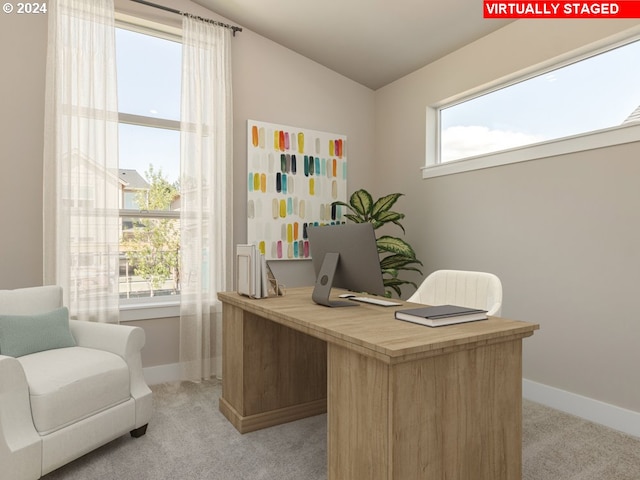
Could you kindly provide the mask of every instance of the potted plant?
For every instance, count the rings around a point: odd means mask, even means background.
[[[380,265],[383,276],[384,285],[388,296],[392,294],[389,289],[395,291],[397,295],[401,295],[400,285],[410,284],[417,288],[416,283],[398,278],[400,271],[414,271],[422,273],[415,265],[423,265],[416,257],[414,250],[408,243],[400,238],[388,235],[377,236],[376,241],[380,258]],[[348,203],[337,201],[332,203],[333,206],[344,206],[352,213],[345,213],[344,216],[355,223],[371,222],[376,230],[386,224],[396,224],[405,234],[405,230],[400,222],[406,215],[390,209],[403,194],[399,193],[394,193],[383,196],[374,201],[370,193],[363,189],[359,189],[352,194]]]

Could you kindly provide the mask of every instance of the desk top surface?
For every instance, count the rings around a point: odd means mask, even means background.
[[[394,312],[399,309],[418,307],[418,304],[405,302],[400,306],[385,307],[368,304],[347,308],[333,308],[317,305],[311,299],[312,287],[288,288],[285,296],[260,299],[251,299],[232,292],[222,292],[217,295],[223,303],[237,306],[244,310],[323,340],[357,350],[389,362],[405,361],[415,358],[439,354],[480,345],[514,340],[530,336],[539,328],[538,324],[495,317],[485,320],[433,328],[394,319]],[[336,289],[332,297],[342,292]]]

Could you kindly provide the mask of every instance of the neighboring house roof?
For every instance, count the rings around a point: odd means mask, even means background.
[[[146,190],[150,189],[150,185],[136,170],[130,169],[119,169],[119,178],[124,182],[126,190]]]
[[[640,104],[623,122],[622,124],[625,124],[640,121]]]

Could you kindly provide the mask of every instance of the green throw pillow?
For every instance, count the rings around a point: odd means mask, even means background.
[[[75,346],[76,342],[69,329],[69,314],[66,306],[52,311],[36,315],[0,315],[0,354],[13,357],[18,357],[46,350]]]

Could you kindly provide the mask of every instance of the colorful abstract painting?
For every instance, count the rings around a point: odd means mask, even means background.
[[[340,207],[331,207],[332,202],[337,200],[346,201],[347,155],[347,143],[346,136],[275,124],[249,120],[247,154],[248,163],[247,174],[248,197],[247,204],[248,228],[248,243],[256,244],[267,259],[304,259],[310,257],[306,229],[308,225],[343,223],[343,213]]]

